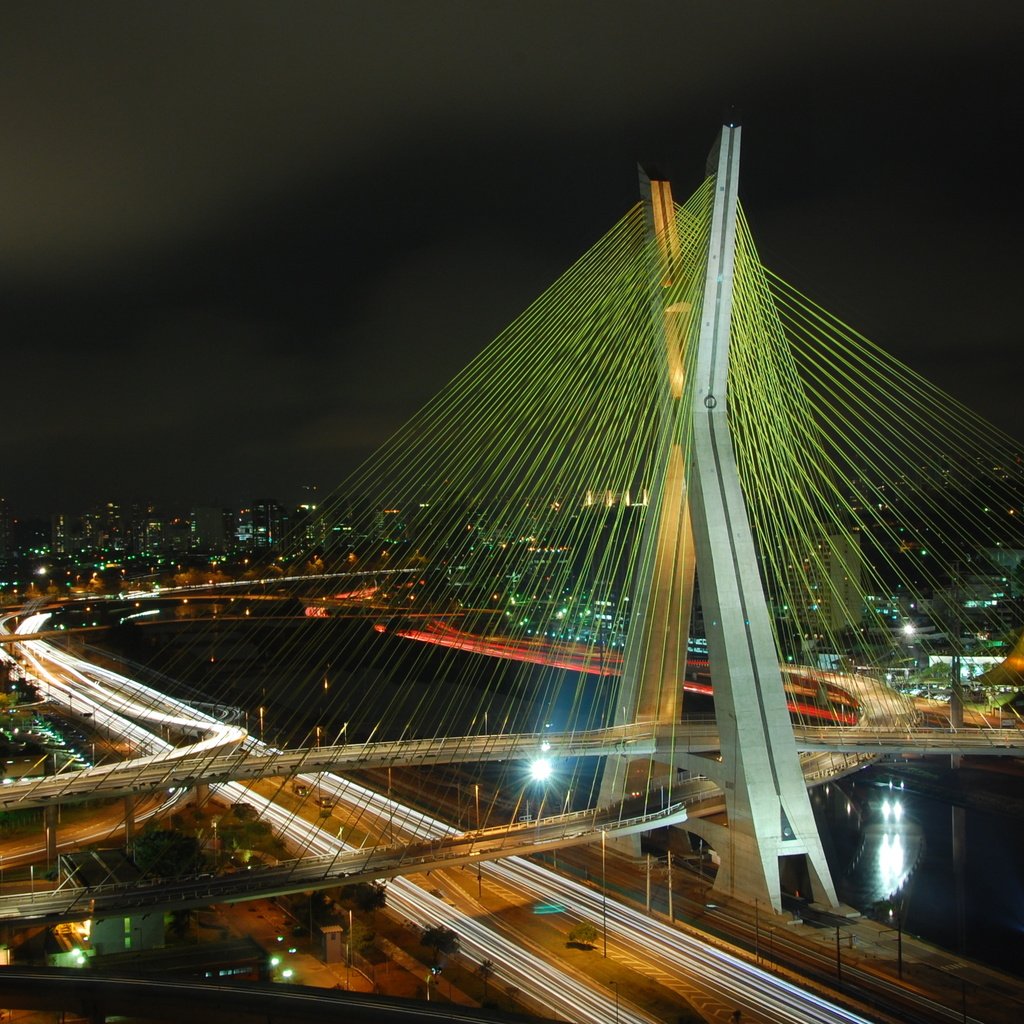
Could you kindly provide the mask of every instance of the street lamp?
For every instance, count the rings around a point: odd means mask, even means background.
[[[603,957],[607,958],[607,896],[606,873],[606,833],[604,829],[601,830],[601,855],[602,877],[602,920],[603,942]]]
[[[897,936],[897,956],[898,978],[902,981],[903,973],[902,942],[902,917],[901,908],[896,908],[890,907],[889,912],[889,917],[891,921],[895,917]]]
[[[476,830],[479,834],[480,828],[480,814],[479,791],[479,783],[475,783],[474,788],[476,819]],[[482,899],[482,865],[478,859],[477,864],[478,894],[478,900]]]
[[[619,1020],[619,986],[617,981],[610,981],[609,984],[614,988],[615,996],[615,1024],[618,1024]]]
[[[351,991],[352,942],[353,924],[353,913],[351,907],[348,910],[348,935],[346,965],[346,988]]]

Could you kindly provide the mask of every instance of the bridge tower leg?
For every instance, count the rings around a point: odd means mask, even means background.
[[[685,348],[693,305],[666,297],[682,272],[680,243],[670,182],[650,179],[641,168],[640,185],[645,212],[650,263],[652,329],[663,367],[658,460],[661,468],[652,475],[647,516],[640,545],[638,582],[624,657],[622,679],[612,721],[616,725],[637,722],[669,724],[678,721],[681,712],[680,685],[685,669],[695,570],[695,558],[681,436],[682,403],[685,385]],[[630,762],[624,758],[609,758],[605,764],[600,803],[608,806],[637,784],[645,789],[646,780],[629,780]],[[642,764],[645,774],[651,771],[649,762]]]
[[[731,321],[740,144],[740,127],[725,125],[708,169],[715,174],[715,195],[697,345],[693,400],[693,463],[689,498],[720,741],[730,843],[715,888],[746,898],[766,899],[780,911],[783,868],[810,886],[813,899],[836,906],[837,899],[810,804],[789,717],[770,617],[739,479],[727,416],[727,384]]]

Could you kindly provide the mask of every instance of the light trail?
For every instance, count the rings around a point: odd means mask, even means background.
[[[727,1007],[738,1006],[757,1019],[805,1024],[866,1024],[866,1019],[747,963],[743,959],[697,940],[522,858],[510,858],[501,864],[480,864],[482,873],[530,899],[559,900],[574,917],[600,924],[606,920],[611,943],[690,982]],[[406,879],[396,878],[389,883],[389,905],[418,925],[444,923],[459,935],[464,950],[471,958],[488,959],[544,1012],[591,1024],[608,1024],[616,1010],[610,995],[597,986],[583,982]],[[358,816],[372,812],[381,831],[385,825],[415,838],[428,839],[454,835],[457,830],[428,814],[410,809],[372,790],[330,773],[298,777],[356,808]],[[211,785],[211,791],[226,802],[258,804],[261,816],[303,852],[331,856],[348,849],[341,839],[270,801],[239,782]],[[166,718],[188,717],[193,727],[217,731],[224,726],[206,714],[123,677],[117,677],[118,684],[137,697],[145,696],[145,707],[153,713],[149,721],[161,721],[160,705]],[[128,723],[156,755],[175,750],[168,741],[138,725]],[[59,651],[61,666],[88,678],[92,666]],[[629,1024],[649,1024],[650,1018],[619,1002],[618,1019]],[[248,750],[264,749],[264,744],[247,737],[239,745]],[[37,650],[40,659],[53,651],[41,641],[30,641],[46,651]],[[106,690],[93,691],[89,699],[98,706]],[[68,683],[52,684],[66,695]],[[123,720],[110,713],[111,723]],[[113,673],[99,673],[107,680]]]

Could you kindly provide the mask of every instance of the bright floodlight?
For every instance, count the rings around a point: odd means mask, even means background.
[[[544,782],[551,776],[552,770],[552,766],[550,760],[546,758],[540,758],[533,761],[530,766],[530,774],[532,779],[537,782]]]

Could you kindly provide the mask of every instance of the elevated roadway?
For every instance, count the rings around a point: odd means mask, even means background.
[[[620,756],[628,759],[653,758],[661,764],[699,766],[702,759],[720,750],[719,730],[713,720],[688,720],[669,726],[644,723],[566,734],[541,733],[427,738],[277,750],[255,741],[242,729],[198,708],[60,650],[39,638],[48,615],[40,612],[20,619],[15,633],[46,697],[133,743],[141,755],[127,760],[47,777],[10,782],[0,787],[0,810],[49,806],[103,796],[124,797],[165,789],[311,773],[495,761]],[[812,781],[832,773],[827,755],[861,758],[916,753],[951,755],[1021,756],[1024,752],[1024,731],[1014,728],[926,728],[914,723],[912,707],[875,679],[845,674],[834,681],[856,693],[864,709],[860,726],[793,726],[798,748],[805,753],[805,775]],[[183,746],[159,740],[154,731],[196,738]]]
[[[491,1007],[479,1008],[440,1002],[415,1003],[407,1000],[306,986],[184,980],[176,978],[102,975],[71,968],[41,969],[4,967],[2,975],[6,1007],[59,1013],[62,1021],[66,1011],[84,1020],[130,1019],[204,1022],[230,1021],[234,1024],[265,1024],[270,1020],[306,1024],[396,1024],[492,1024],[497,1019],[510,1024],[540,1024],[543,1018],[495,1014]]]
[[[603,835],[616,838],[684,822],[688,814],[680,803],[655,812],[623,817],[621,807],[576,812],[511,825],[393,845],[334,852],[325,856],[309,857],[252,872],[100,885],[89,888],[64,885],[55,890],[0,896],[0,920],[25,924],[43,921],[50,924],[68,920],[204,906],[216,903],[272,897],[362,881],[370,881],[593,842]]]
[[[718,750],[718,733],[715,724],[684,725],[669,728],[639,724],[567,734],[541,733],[447,737],[277,750],[254,741],[239,730],[218,733],[218,742],[194,744],[120,762],[44,777],[10,782],[0,788],[0,809],[42,807],[104,796],[114,798],[166,789],[330,771],[344,773],[373,769],[545,758],[564,760],[586,757],[652,758],[667,763],[677,762],[685,756],[711,754]],[[793,730],[801,751],[872,756],[921,753],[1024,757],[1024,731],[1017,729],[965,728],[958,729],[855,727],[797,727]]]

